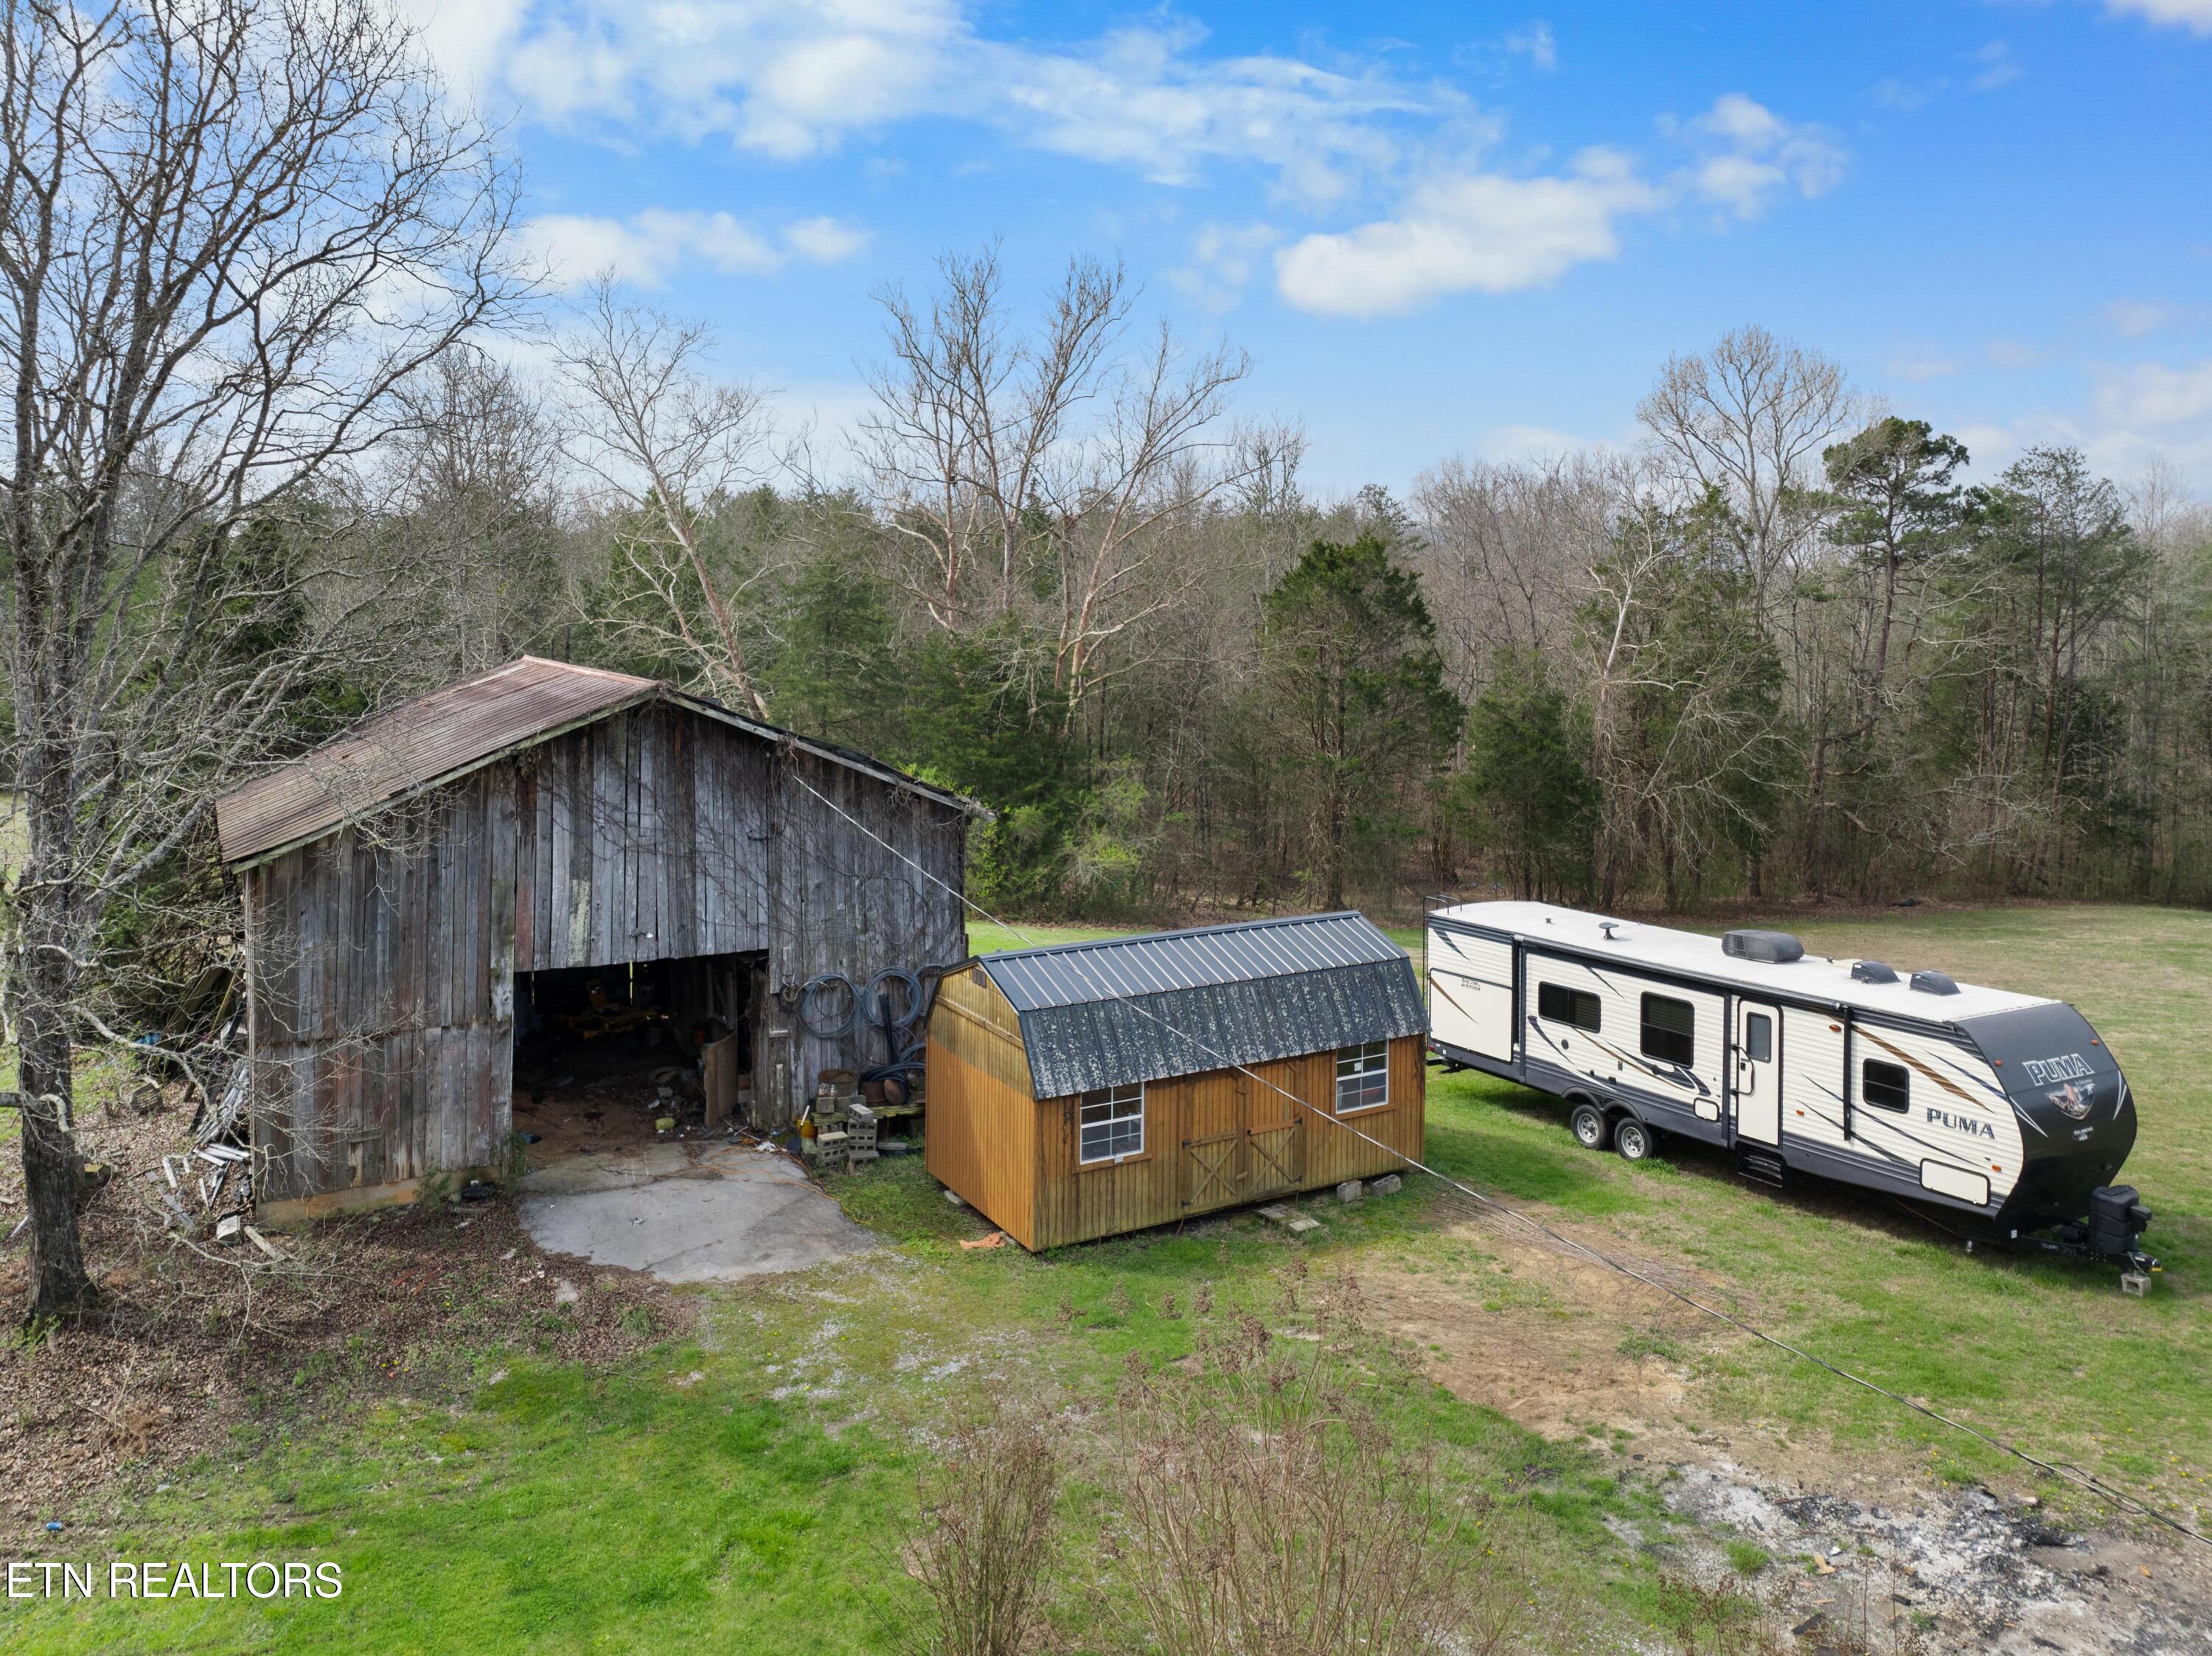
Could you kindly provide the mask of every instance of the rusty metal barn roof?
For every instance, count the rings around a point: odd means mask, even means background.
[[[1018,1013],[1036,1097],[1041,1099],[1271,1060],[1422,1032],[1426,1020],[1409,957],[1362,915],[1348,911],[994,954],[978,961]]]
[[[461,774],[503,754],[649,701],[661,701],[713,717],[772,742],[790,743],[886,782],[976,814],[980,806],[852,749],[797,736],[679,690],[661,681],[527,656],[451,684],[369,719],[349,733],[233,790],[216,804],[222,858],[232,864],[256,858],[318,837],[380,806]]]

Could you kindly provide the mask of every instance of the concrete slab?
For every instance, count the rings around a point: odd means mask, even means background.
[[[605,1264],[647,1271],[669,1282],[718,1281],[801,1269],[871,1249],[877,1243],[785,1156],[725,1143],[703,1151],[695,1162],[683,1144],[670,1143],[563,1160],[533,1172],[523,1181],[519,1216],[538,1247]]]

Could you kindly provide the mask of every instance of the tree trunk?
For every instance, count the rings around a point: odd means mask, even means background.
[[[75,1210],[82,1168],[69,1113],[73,1074],[69,1017],[75,972],[56,942],[26,948],[17,972],[21,1153],[30,1227],[28,1319],[33,1322],[78,1315],[95,1295],[83,1258]],[[53,939],[57,929],[37,913],[46,895],[34,887],[25,930],[27,941]]]
[[[17,999],[21,1155],[30,1226],[30,1292],[25,1313],[31,1322],[77,1315],[94,1297],[76,1221],[81,1162],[72,1129],[73,1065],[71,1039],[78,973],[75,783],[66,740],[67,714],[82,691],[76,640],[64,639],[42,653],[26,647],[20,632],[14,650],[19,780],[26,809],[28,852],[15,883],[13,988]],[[15,504],[17,559],[15,596],[20,629],[27,617],[33,627],[49,613],[52,564],[29,553],[28,511],[20,495]]]

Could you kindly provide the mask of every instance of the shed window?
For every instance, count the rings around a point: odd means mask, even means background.
[[[1645,1057],[1687,1068],[1694,1065],[1694,1010],[1690,1003],[1673,998],[1646,993],[1641,998],[1641,1051]]]
[[[1084,1094],[1080,1106],[1079,1160],[1085,1163],[1114,1160],[1141,1153],[1144,1146],[1144,1089],[1141,1083]]]
[[[1905,1066],[1869,1058],[1863,1063],[1861,1097],[1864,1105],[1901,1113],[1908,1110],[1910,1101],[1910,1074]]]
[[[1562,1022],[1595,1034],[1601,1030],[1601,1003],[1597,994],[1547,983],[1539,985],[1538,1004],[1539,1016],[1548,1021]]]
[[[1339,1114],[1376,1107],[1388,1103],[1389,1042],[1376,1041],[1340,1049],[1336,1059],[1336,1108]]]

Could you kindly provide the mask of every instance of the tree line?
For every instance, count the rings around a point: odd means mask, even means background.
[[[1659,369],[1634,447],[1522,465],[1441,458],[1404,491],[1312,492],[1297,425],[1239,414],[1247,357],[1152,321],[1118,264],[1079,258],[1037,299],[1012,294],[995,247],[945,256],[920,289],[881,288],[868,413],[844,434],[795,427],[760,390],[720,374],[705,329],[629,305],[609,285],[556,306],[514,252],[519,179],[497,137],[447,99],[410,30],[379,0],[146,0],[88,10],[25,1],[0,7],[0,312],[5,771],[13,804],[0,896],[0,974],[32,1227],[33,1314],[68,1313],[91,1292],[74,1224],[76,1052],[216,1024],[234,1005],[238,925],[214,852],[216,795],[395,700],[530,651],[665,677],[757,715],[868,749],[976,797],[996,813],[971,846],[970,892],[1000,913],[1150,919],[1351,903],[1402,913],[1435,889],[1507,890],[1617,905],[1882,898],[1918,892],[2212,899],[2207,515],[2166,476],[2115,485],[2066,449],[2033,450],[1985,482],[1956,440],[1857,396],[1832,362],[1749,327]]]
[[[1406,490],[1321,499],[1302,486],[1299,431],[1236,417],[1243,356],[1135,326],[1131,287],[1118,268],[1078,259],[1038,307],[1011,303],[994,252],[945,258],[925,296],[886,288],[872,409],[843,454],[776,436],[770,401],[706,373],[703,334],[595,294],[553,385],[533,390],[481,357],[450,364],[386,531],[395,546],[435,549],[445,629],[430,677],[477,669],[526,648],[682,681],[788,725],[872,750],[981,798],[999,814],[975,846],[974,895],[1005,912],[1133,919],[1355,902],[1402,913],[1434,891],[1503,891],[1614,906],[2078,895],[2203,903],[2212,885],[2212,518],[2166,472],[2116,485],[2069,448],[2034,448],[1977,482],[1964,444],[1855,392],[1835,363],[1751,326],[1662,366],[1639,409],[1640,446],[1523,464],[1441,460]],[[567,454],[596,485],[565,496],[548,484]]]

